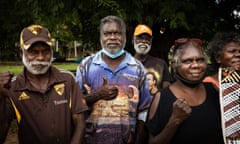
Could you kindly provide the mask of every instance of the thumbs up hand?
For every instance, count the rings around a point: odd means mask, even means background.
[[[117,86],[108,85],[108,82],[106,78],[107,77],[103,77],[103,82],[102,86],[98,91],[97,89],[97,93],[99,97],[99,99],[110,100],[115,98],[118,94],[118,90]]]

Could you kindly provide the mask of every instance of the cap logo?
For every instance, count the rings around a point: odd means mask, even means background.
[[[41,34],[42,27],[40,26],[31,26],[28,28],[33,34],[38,35],[40,32]]]
[[[45,28],[40,25],[32,25],[28,27],[23,29],[20,35],[20,46],[26,50],[34,43],[38,41],[43,42],[50,46],[50,47],[52,46],[51,37],[51,36],[47,28]]]

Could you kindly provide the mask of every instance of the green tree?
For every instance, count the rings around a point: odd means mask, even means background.
[[[75,40],[80,41],[92,49],[96,50],[100,49],[99,42],[99,32],[98,27],[100,19],[107,15],[117,15],[123,18],[127,25],[127,50],[133,53],[133,50],[131,41],[134,28],[138,23],[144,23],[152,27],[154,39],[153,40],[153,47],[151,54],[167,60],[167,54],[174,40],[179,37],[198,37],[204,39],[205,43],[211,38],[216,31],[223,30],[235,30],[234,25],[235,21],[230,14],[235,5],[239,5],[238,0],[220,0],[218,4],[215,0],[146,0],[125,0],[90,0],[86,1],[72,0],[53,0],[49,1],[45,0],[9,0],[0,2],[0,33],[0,60],[13,60],[17,59],[17,50],[16,46],[19,40],[19,34],[21,29],[26,26],[34,23],[43,25],[49,28],[54,38],[65,44]],[[158,31],[164,30],[163,35]]]

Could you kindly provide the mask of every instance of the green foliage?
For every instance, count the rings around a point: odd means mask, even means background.
[[[166,29],[165,34],[167,39],[171,40],[182,35],[195,36],[204,37],[207,41],[216,31],[223,30],[234,30],[234,22],[230,16],[231,9],[238,3],[238,0],[223,0],[217,5],[214,0],[161,0],[90,0],[86,1],[74,0],[9,0],[0,2],[0,29],[1,33],[0,38],[0,60],[17,60],[17,44],[19,40],[19,35],[22,28],[31,24],[40,24],[49,28],[53,37],[65,45],[73,40],[82,41],[84,46],[87,45],[96,50],[100,49],[99,42],[99,33],[98,26],[101,18],[107,15],[117,15],[123,18],[127,25],[128,37],[127,46],[131,47],[131,38],[134,27],[139,23],[145,23],[154,29],[154,37],[159,38],[159,30],[162,26]]]

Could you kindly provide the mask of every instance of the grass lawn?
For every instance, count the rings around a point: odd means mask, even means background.
[[[20,73],[21,71],[22,73],[23,68],[23,64],[20,62],[6,62],[4,63],[0,63],[0,72],[6,71],[10,71],[11,72],[15,74],[13,75],[16,75]],[[67,63],[53,63],[53,65],[60,69],[69,70],[67,71],[75,72],[77,68],[78,64],[79,63],[70,62],[72,63],[68,62],[65,62]]]

